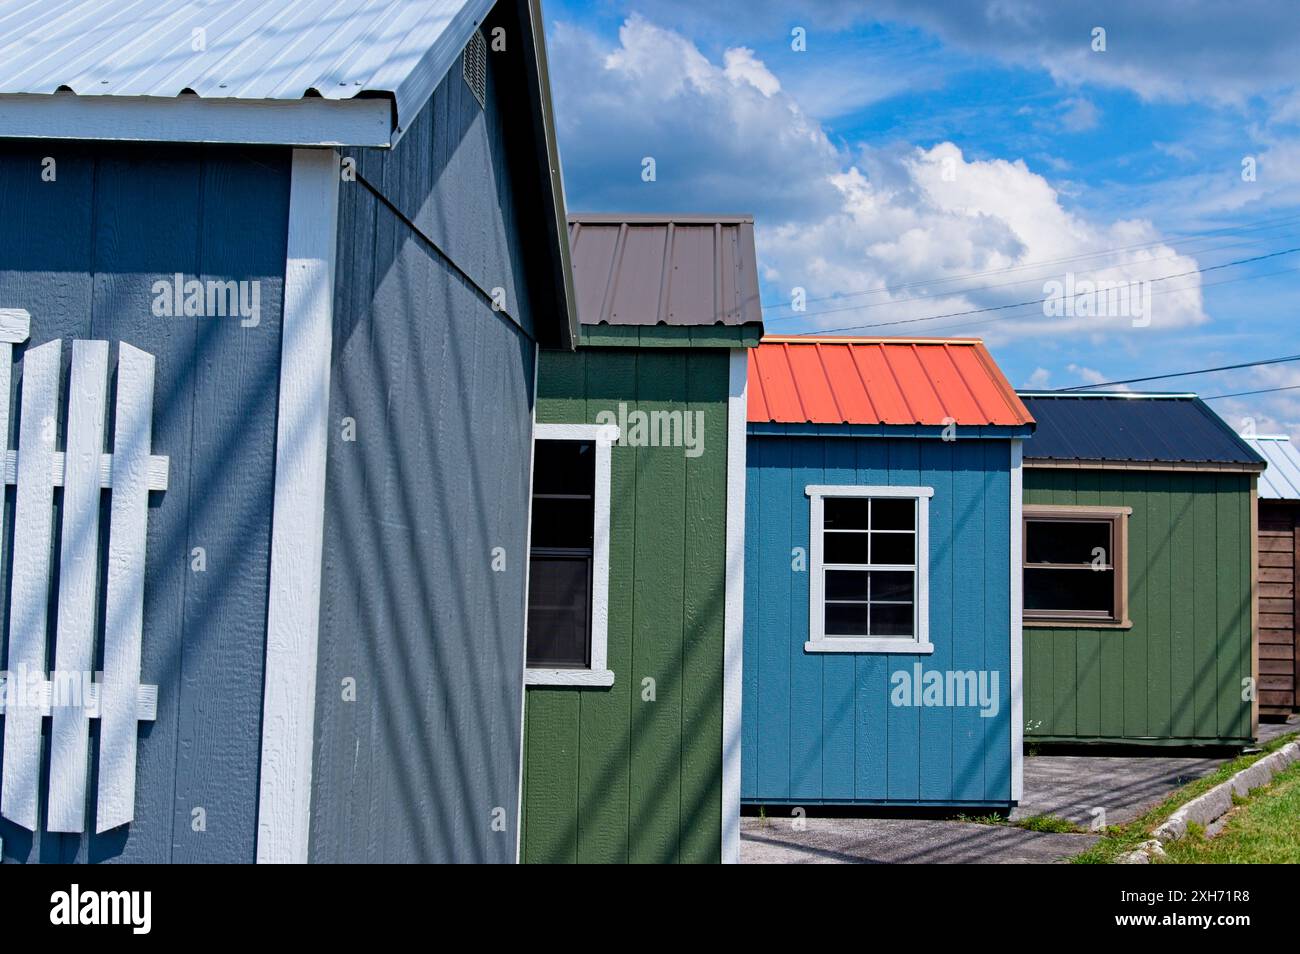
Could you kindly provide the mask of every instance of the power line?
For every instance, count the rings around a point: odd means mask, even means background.
[[[1055,389],[1057,393],[1074,392],[1096,388],[1122,385],[1210,373],[1291,362],[1300,360],[1300,354],[1237,364],[1180,372],[1156,375],[1082,385],[1067,388]],[[1220,395],[1225,397],[1230,395]]]
[[[1117,247],[1053,259],[1043,260],[942,278],[926,279],[894,285],[843,293],[836,293],[804,300],[808,302],[826,301],[874,294],[882,294],[921,286],[940,285],[962,280],[1018,271],[1114,254],[1118,252],[1134,250],[1168,244],[1172,236],[1168,236],[1159,240]],[[1291,215],[1272,220],[1261,220],[1241,226],[1233,226],[1200,232],[1172,233],[1193,241],[1223,234],[1243,233],[1272,229],[1299,219],[1300,215]],[[788,301],[762,303],[764,308],[787,308],[792,307]]]
[[[1043,304],[1050,301],[1066,301],[1067,295],[1054,298],[1048,297],[995,306],[990,306],[943,314],[841,327],[834,329],[820,329],[813,331],[796,333],[800,335],[819,335],[907,324],[1000,311],[1016,308]],[[1299,246],[1266,254],[1144,280],[1150,283],[1154,283],[1256,262],[1281,256],[1300,252]],[[824,310],[804,315],[805,318],[851,310],[857,310],[858,305],[844,308]]]
[[[1294,390],[1300,390],[1300,385],[1294,385],[1290,386],[1286,386],[1231,393],[1203,397],[1202,400],[1209,401],[1237,397]]]
[[[1252,281],[1284,274],[1300,272],[1300,266],[1296,267],[1209,282],[1203,282],[1196,286],[1158,290],[1151,293],[1152,297],[1214,287],[1246,281]],[[946,332],[958,329],[981,326],[1000,321],[1032,317],[1032,313],[1007,315],[940,326],[926,331]]]
[[[1041,282],[1040,276],[1024,279],[969,287],[942,293],[946,295],[962,295],[976,292]],[[1185,257],[1188,253],[1177,252],[1172,255],[1152,258],[1137,262],[1119,263],[1101,266],[1084,272],[1085,275],[1095,275],[1113,269],[1130,267]],[[829,314],[837,311],[862,310],[900,305],[912,301],[919,301],[919,298],[908,298],[901,301],[892,300],[848,306],[842,309],[826,309],[811,313],[812,315]],[[1260,239],[1235,242],[1194,251],[1194,255],[1204,255],[1210,252],[1256,244]],[[805,312],[764,318],[765,323],[798,320],[809,317]]]

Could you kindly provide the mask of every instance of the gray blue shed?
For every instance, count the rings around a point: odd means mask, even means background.
[[[530,453],[538,345],[572,348],[577,330],[539,6],[535,0],[347,0],[196,5],[178,0],[84,2],[5,5],[0,27],[0,379],[11,483],[5,514],[2,659],[39,690],[27,698],[14,675],[5,695],[0,832],[4,861],[512,861],[517,853]],[[83,669],[87,691],[61,703],[58,687]]]

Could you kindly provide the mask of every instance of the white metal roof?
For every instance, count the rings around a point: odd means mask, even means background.
[[[62,100],[95,98],[208,100],[245,105],[299,103],[323,116],[344,115],[345,109],[325,110],[327,104],[364,104],[373,117],[381,104],[364,101],[377,98],[390,107],[390,130],[397,138],[455,62],[472,32],[493,7],[495,0],[0,0],[0,103],[7,113],[31,96],[68,111]],[[0,128],[0,135],[22,135],[9,128]]]
[[[1287,435],[1260,435],[1244,438],[1267,462],[1267,469],[1259,476],[1258,495],[1261,499],[1300,500],[1300,451]]]

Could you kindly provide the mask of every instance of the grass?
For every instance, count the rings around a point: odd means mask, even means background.
[[[1297,738],[1297,733],[1290,733],[1263,745],[1260,750],[1227,762],[1210,775],[1192,782],[1173,792],[1160,803],[1138,818],[1125,824],[1108,827],[1094,846],[1072,859],[1073,863],[1090,864],[1114,863],[1120,855],[1134,850],[1151,837],[1150,833],[1163,822],[1179,807],[1267,755]]]
[[[959,813],[953,816],[953,820],[969,823],[988,825],[1003,825],[1007,823],[1006,814],[998,813],[992,813],[984,815],[975,816]]]
[[[1005,813],[991,813],[991,814],[975,816],[964,814],[954,815],[954,820],[968,823],[995,826],[1014,827],[1030,831],[1050,833],[1087,833],[1085,829],[1066,819],[1050,814],[1039,814],[1015,821],[1009,821]]]
[[[1206,839],[1203,830],[1189,833],[1187,837],[1165,845],[1167,856],[1162,863],[1224,864],[1248,863],[1300,864],[1300,762],[1277,775],[1272,782],[1243,798],[1233,798],[1239,805],[1230,812],[1226,826],[1215,838]]]
[[[1066,819],[1050,814],[1037,814],[1013,823],[1013,826],[1030,831],[1052,833],[1086,833],[1085,829]]]

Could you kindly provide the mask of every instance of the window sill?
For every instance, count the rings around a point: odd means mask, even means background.
[[[804,650],[808,653],[859,653],[928,655],[934,652],[933,644],[910,640],[875,638],[856,638],[828,637],[821,640],[804,642]]]
[[[530,668],[525,670],[525,686],[610,687],[615,683],[615,672],[608,670],[559,669],[540,669]]]
[[[1129,630],[1134,626],[1132,620],[1125,620],[1121,622],[1080,619],[1051,619],[1038,618],[1034,619],[1022,619],[1023,628],[1087,629],[1102,629]]]

